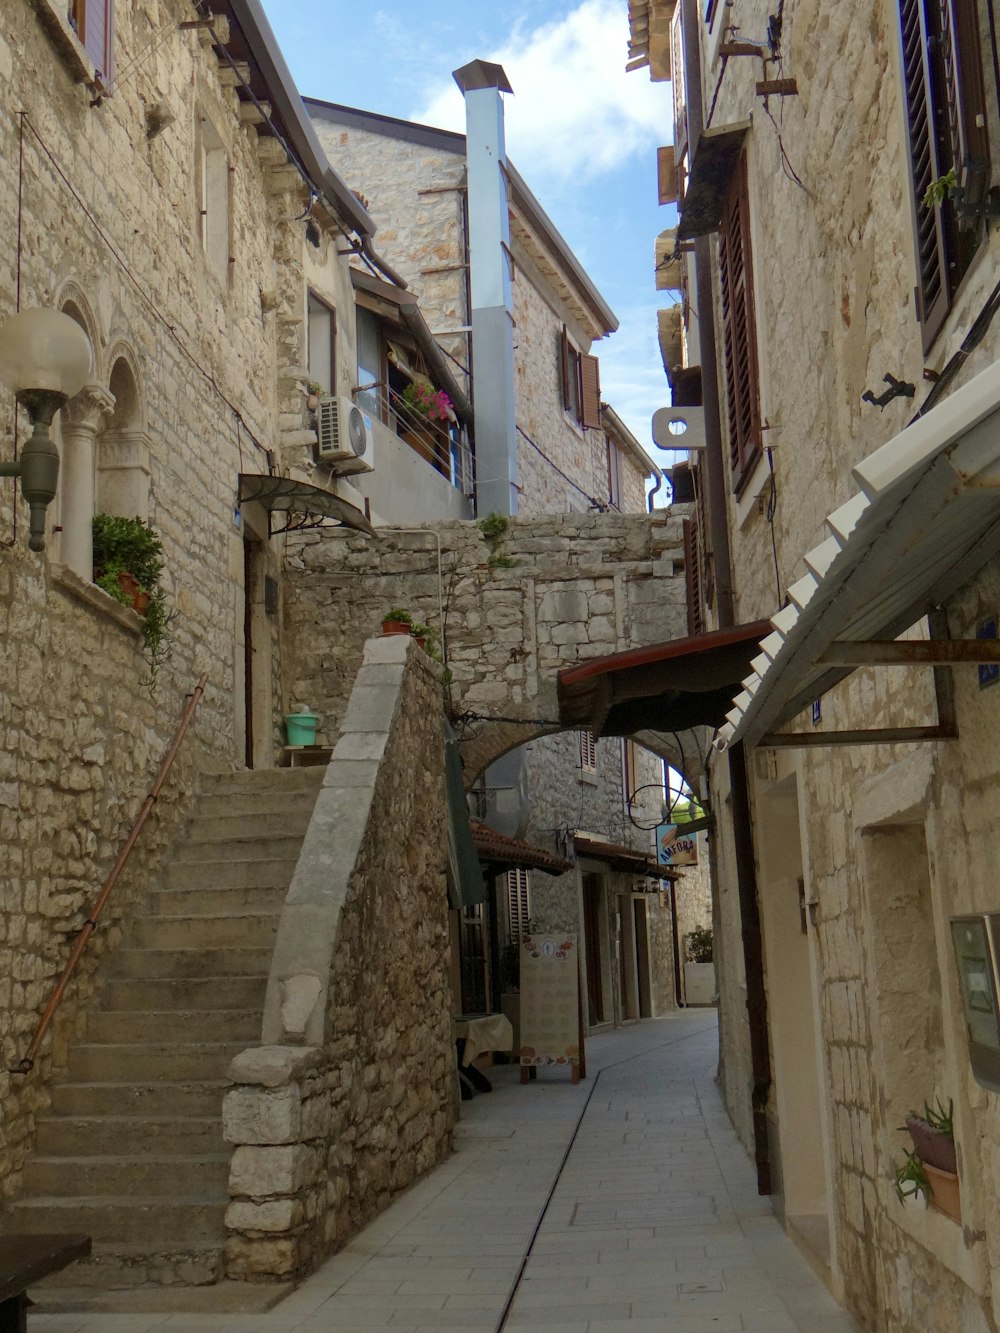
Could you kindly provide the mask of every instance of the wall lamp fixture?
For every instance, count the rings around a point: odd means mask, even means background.
[[[66,314],[50,309],[24,309],[0,324],[0,381],[13,391],[17,402],[26,409],[34,429],[16,462],[0,464],[0,476],[18,477],[30,510],[29,549],[38,552],[44,550],[47,505],[55,498],[59,467],[59,453],[48,432],[56,412],[87,383],[92,367],[92,347],[84,330]]]

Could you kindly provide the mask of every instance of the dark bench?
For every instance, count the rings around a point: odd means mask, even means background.
[[[28,1288],[80,1258],[88,1257],[91,1252],[91,1239],[85,1236],[73,1235],[18,1235],[0,1237],[0,1333],[27,1333]]]

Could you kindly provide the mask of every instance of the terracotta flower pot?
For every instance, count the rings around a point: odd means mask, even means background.
[[[138,588],[133,595],[132,602],[132,608],[139,614],[144,616],[148,609],[152,599],[150,594],[142,588]]]
[[[122,591],[130,600],[134,598],[140,587],[138,580],[130,572],[124,571],[119,571],[117,576],[119,585]]]
[[[924,1167],[932,1192],[930,1202],[933,1207],[956,1222],[961,1222],[960,1184],[957,1174],[941,1170],[924,1161]]]
[[[406,634],[408,635],[410,631],[410,626],[407,622],[387,619],[382,622],[382,631],[383,635]]]

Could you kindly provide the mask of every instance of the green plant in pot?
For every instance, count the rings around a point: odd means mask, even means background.
[[[713,930],[708,927],[697,927],[688,934],[686,946],[688,961],[696,963],[712,963],[714,956]]]
[[[94,582],[117,601],[136,610],[143,618],[143,634],[148,675],[143,683],[153,694],[160,670],[170,655],[168,630],[174,614],[167,609],[164,591],[160,583],[163,568],[162,543],[158,534],[141,517],[128,518],[107,514],[97,514],[93,520],[93,546]]]

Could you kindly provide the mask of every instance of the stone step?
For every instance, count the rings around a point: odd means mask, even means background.
[[[255,843],[261,840],[291,836],[303,837],[308,826],[314,802],[304,802],[287,804],[284,809],[270,813],[246,813],[241,810],[225,815],[207,816],[200,811],[189,824],[185,841],[196,844],[208,842],[231,843],[247,840]]]
[[[194,819],[239,816],[252,816],[278,815],[303,808],[311,812],[320,788],[320,782],[313,781],[307,785],[278,786],[262,791],[251,789],[242,792],[216,793],[207,792],[200,794],[197,800]]]
[[[181,1237],[180,1248],[225,1242],[224,1216],[227,1199],[203,1193],[187,1198],[160,1196],[137,1200],[130,1196],[91,1196],[72,1199],[44,1196],[20,1200],[15,1207],[15,1215],[23,1230],[30,1233],[85,1234],[100,1242],[125,1242],[134,1246],[156,1242],[156,1248],[167,1247]]]
[[[251,1042],[193,1042],[184,1044],[146,1043],[99,1044],[79,1043],[71,1049],[67,1072],[71,1081],[129,1084],[159,1081],[184,1083],[224,1078],[230,1061]]]
[[[177,1155],[224,1154],[228,1150],[222,1135],[221,1120],[218,1114],[211,1117],[180,1117],[154,1118],[142,1115],[47,1116],[38,1122],[37,1151],[40,1156],[72,1157],[107,1156],[113,1151],[138,1156],[155,1155],[161,1157]]]
[[[161,1041],[173,1033],[183,1034],[185,1042],[240,1042],[249,1045],[260,1041],[262,1012],[259,1008],[231,1010],[227,1009],[205,1010],[184,1009],[164,1010],[106,1010],[89,1013],[87,1021],[87,1038],[90,1043],[141,1043]]]
[[[323,781],[325,765],[307,767],[246,770],[234,773],[201,774],[198,783],[198,801],[220,796],[239,795],[257,795],[273,791],[285,794],[319,788]]]
[[[129,942],[132,947],[161,950],[184,949],[260,949],[272,947],[280,918],[280,911],[268,914],[246,915],[238,912],[209,916],[170,916],[162,915],[139,917],[133,922]]]
[[[26,1191],[40,1197],[87,1198],[127,1196],[139,1200],[149,1197],[167,1198],[226,1195],[229,1169],[229,1153],[210,1156],[129,1157],[120,1155],[59,1157],[35,1156],[25,1166]]]
[[[196,864],[205,860],[217,861],[222,860],[238,861],[249,860],[297,860],[303,839],[303,832],[281,836],[233,838],[205,840],[184,839],[172,852],[172,859],[179,865]]]
[[[66,1081],[55,1083],[52,1089],[52,1113],[57,1116],[147,1116],[157,1118],[182,1117],[221,1117],[222,1100],[228,1085],[223,1076],[209,1079],[193,1080],[183,1083],[133,1082],[129,1084],[103,1081]]]
[[[185,1239],[161,1240],[155,1248],[148,1245],[109,1244],[95,1241],[91,1257],[76,1262],[32,1289],[32,1295],[43,1312],[66,1310],[76,1314],[85,1308],[87,1301],[102,1293],[142,1286],[204,1286],[221,1281],[225,1273],[225,1251],[222,1245],[193,1246]],[[105,1301],[93,1307],[98,1315],[107,1307]],[[138,1315],[136,1327],[145,1327]],[[115,1327],[124,1328],[122,1322],[116,1322]]]
[[[294,871],[302,840],[294,840],[288,856],[277,858],[257,856],[248,856],[237,859],[220,859],[206,848],[199,847],[199,853],[204,852],[204,858],[180,861],[173,859],[165,869],[164,882],[167,890],[190,891],[201,889],[221,889],[288,888]]]
[[[277,913],[281,911],[290,881],[291,868],[288,881],[277,887],[214,887],[163,889],[151,895],[146,905],[150,914],[169,916],[194,915],[220,915],[238,913],[249,915]]]
[[[269,973],[272,948],[211,949],[183,948],[167,949],[145,948],[124,948],[117,950],[110,965],[118,979],[131,978],[207,977],[220,978],[231,976],[259,977],[266,979]]]
[[[145,1008],[158,1011],[185,1009],[211,1010],[248,1009],[263,1012],[267,976],[227,976],[161,978],[134,978],[109,980],[102,991],[102,1002],[106,1010],[134,1011]]]

